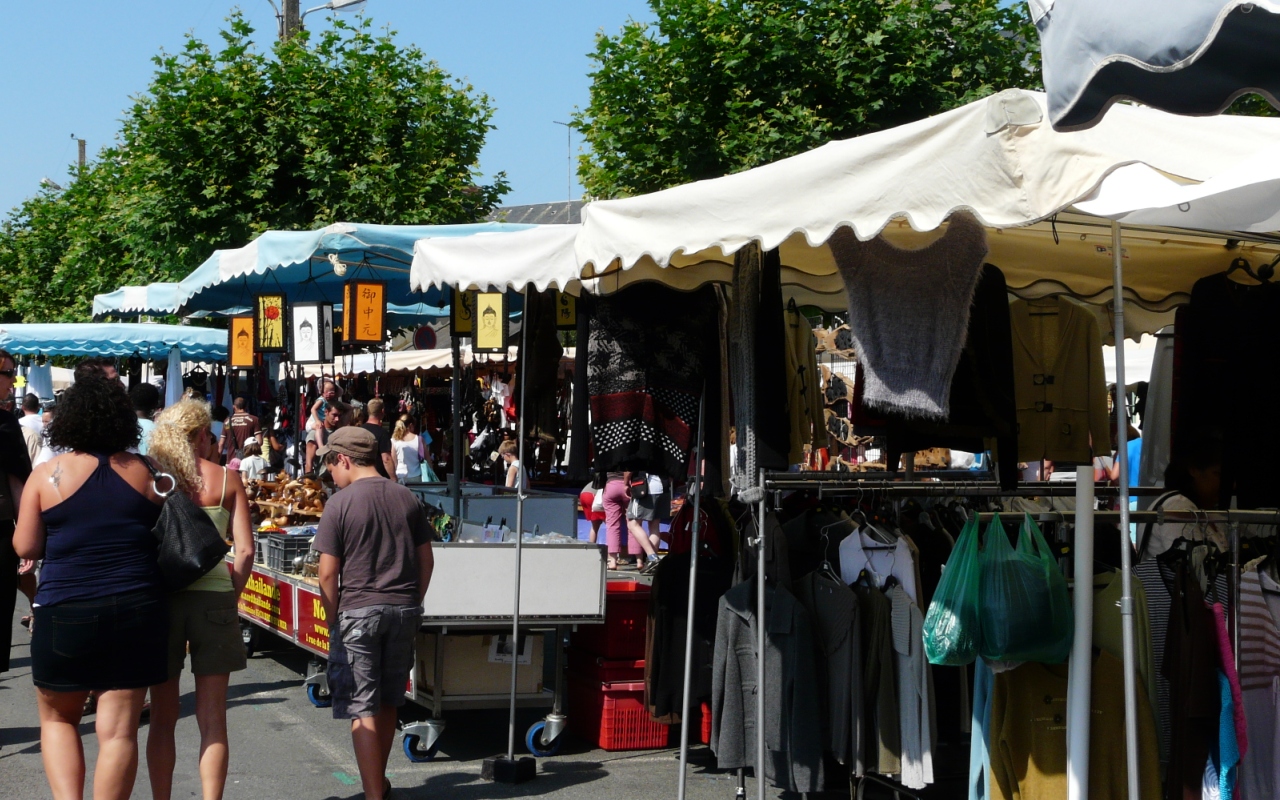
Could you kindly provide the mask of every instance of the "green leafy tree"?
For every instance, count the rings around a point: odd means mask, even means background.
[[[592,152],[580,157],[579,174],[589,195],[611,197],[647,192],[746,169],[809,150],[829,141],[884,129],[944,111],[1008,87],[1039,87],[1039,41],[1022,2],[1003,6],[995,0],[650,0],[656,23],[629,22],[617,35],[598,35],[589,105],[574,118]]]
[[[309,229],[341,220],[385,224],[445,224],[477,221],[495,207],[508,186],[502,173],[486,186],[478,182],[477,164],[493,112],[488,97],[453,79],[415,47],[396,47],[389,33],[374,34],[368,20],[357,27],[335,21],[331,29],[275,43],[267,54],[254,48],[252,27],[238,14],[231,16],[218,50],[190,36],[180,53],[160,53],[151,85],[126,112],[116,146],[104,149],[85,169],[75,168],[65,192],[46,188],[14,210],[0,227],[0,318],[45,321],[87,318],[93,294],[131,283],[181,279],[215,249],[240,246],[267,229]]]

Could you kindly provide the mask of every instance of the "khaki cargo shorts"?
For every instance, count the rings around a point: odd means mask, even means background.
[[[179,591],[169,594],[168,676],[172,679],[181,673],[188,650],[191,657],[191,672],[197,675],[221,674],[244,670],[247,664],[246,648],[240,632],[235,592],[203,591]]]
[[[332,629],[327,674],[335,719],[354,719],[374,716],[381,706],[401,706],[406,702],[405,690],[414,662],[414,643],[423,611],[420,606],[376,605],[339,612],[337,625]]]

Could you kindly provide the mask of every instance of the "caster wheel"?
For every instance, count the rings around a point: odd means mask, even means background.
[[[527,732],[525,740],[526,746],[530,753],[538,757],[550,757],[558,754],[563,744],[563,733],[547,745],[542,745],[541,736],[546,724],[545,720],[540,720],[532,725]]]
[[[251,658],[255,655],[258,644],[258,636],[254,626],[242,622],[241,627],[241,638],[245,648],[247,658]]]
[[[406,756],[411,762],[420,763],[427,762],[433,760],[438,751],[438,741],[429,748],[423,748],[421,740],[419,736],[411,734],[407,734],[403,736],[403,749]]]
[[[306,687],[307,696],[310,702],[317,708],[328,708],[332,706],[332,701],[328,692],[323,691],[321,687],[315,684],[311,684]]]

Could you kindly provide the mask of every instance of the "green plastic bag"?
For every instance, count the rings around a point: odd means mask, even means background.
[[[976,517],[972,517],[965,524],[948,559],[934,594],[923,625],[923,635],[926,656],[931,664],[957,666],[972,663],[978,654],[979,618],[979,593],[982,568],[979,549],[979,524]]]
[[[1073,635],[1073,616],[1065,579],[1037,525],[1025,513],[1016,548],[1012,548],[997,516],[988,528],[983,542],[980,590],[980,633],[978,654],[989,661],[1060,663],[1066,661],[1070,653]]]

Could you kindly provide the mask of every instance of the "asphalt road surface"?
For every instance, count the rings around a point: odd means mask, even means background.
[[[305,798],[344,800],[363,797],[346,723],[332,719],[330,710],[313,708],[300,685],[308,657],[281,641],[281,647],[256,654],[245,671],[233,675],[229,695],[228,721],[231,737],[230,771],[225,797],[229,800],[257,800]],[[398,799],[405,800],[535,797],[594,800],[675,798],[678,761],[675,749],[618,753],[592,749],[577,739],[569,739],[559,756],[539,760],[536,780],[516,786],[494,784],[480,780],[482,759],[506,751],[507,711],[451,712],[435,761],[414,764],[405,757],[398,737],[387,769]],[[30,673],[29,635],[17,622],[27,605],[21,597],[13,622],[12,670],[0,677],[0,798],[31,800],[51,798],[41,761],[38,718]],[[194,714],[194,684],[188,672],[182,682],[183,716],[177,728],[178,757],[173,799],[201,797],[197,768],[198,736]],[[707,748],[694,749],[687,796],[692,800],[733,800],[736,774],[707,769]],[[145,772],[145,724],[139,734],[143,760],[132,797],[141,800],[152,797]],[[523,732],[545,712],[523,709],[518,717],[518,754],[524,755]],[[91,716],[81,726],[89,768],[97,754]],[[748,778],[749,797],[754,797],[755,782]]]

